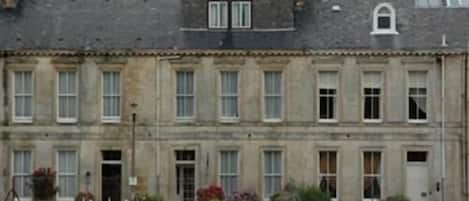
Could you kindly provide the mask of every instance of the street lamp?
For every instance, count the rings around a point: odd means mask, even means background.
[[[131,152],[132,150],[131,157],[131,175],[129,179],[129,184],[131,188],[131,201],[135,201],[135,188],[137,184],[137,179],[135,173],[135,161],[136,157],[135,152],[135,142],[136,144],[135,134],[136,114],[136,109],[137,105],[136,103],[132,103],[131,105],[132,109],[132,141]]]

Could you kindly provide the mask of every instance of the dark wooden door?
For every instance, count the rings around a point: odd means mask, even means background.
[[[102,167],[102,201],[121,201],[121,165],[119,164],[103,164]]]

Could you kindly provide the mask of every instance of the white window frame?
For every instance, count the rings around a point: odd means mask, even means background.
[[[101,121],[104,123],[119,123],[121,122],[122,108],[122,79],[122,75],[121,71],[113,70],[115,71],[109,70],[111,71],[102,71],[101,76]],[[119,116],[105,116],[104,113],[104,73],[108,73],[109,72],[115,72],[119,73],[119,94],[117,95],[115,94],[111,95],[107,95],[110,96],[115,97],[119,97],[119,103],[120,103],[118,108],[119,110]]]
[[[181,122],[190,122],[195,120],[196,108],[196,95],[195,97],[196,91],[196,86],[195,71],[191,70],[177,70],[175,73],[175,82],[176,80],[175,87],[175,113],[176,121]],[[179,72],[186,72],[184,73],[191,72],[192,74],[192,94],[178,94],[177,92],[178,84],[178,80],[177,82],[178,77],[177,76]],[[192,116],[178,116],[178,111],[177,113],[178,107],[177,98],[181,96],[182,97],[192,97],[193,99],[193,107]]]
[[[13,71],[12,74],[12,99],[13,97],[12,106],[12,110],[13,122],[16,123],[32,123],[33,121],[34,109],[34,91],[35,93],[34,86],[35,86],[34,81],[35,81],[34,76],[34,72],[32,71],[26,70],[24,71]],[[16,94],[15,86],[16,78],[16,73],[31,73],[31,93],[22,93]],[[16,101],[16,97],[19,96],[25,97],[30,96],[31,98],[31,116],[16,116],[16,105],[15,107]]]
[[[459,8],[464,7],[464,3],[463,0],[458,0],[459,5],[452,5],[452,4],[451,0],[446,0],[446,7],[451,8]]]
[[[337,123],[339,118],[338,116],[339,114],[339,94],[340,82],[339,71],[335,70],[320,70],[322,71],[318,71],[317,76],[317,118],[319,123]],[[335,73],[336,78],[336,82],[335,95],[321,95],[320,90],[321,76],[319,75],[324,72],[331,72]],[[335,106],[334,104],[335,111],[334,118],[332,119],[325,119],[321,118],[320,110],[321,108],[320,98],[322,97],[334,97],[335,99]]]
[[[236,177],[238,182],[237,183],[237,187],[236,187],[239,192],[241,184],[240,175],[240,154],[239,150],[233,149],[223,149],[225,150],[220,150],[218,156],[219,154],[218,169],[218,185],[222,187],[222,177],[226,176],[231,177]],[[236,164],[237,166],[237,172],[235,173],[222,173],[221,168],[222,156],[222,152],[236,152],[237,156]]]
[[[56,119],[58,123],[76,123],[78,118],[79,112],[79,78],[78,71],[59,71],[57,72],[56,81],[57,85],[56,90]],[[60,97],[63,97],[61,96],[68,97],[75,97],[76,101],[75,110],[76,108],[76,116],[72,118],[66,118],[60,117],[60,106],[59,108],[60,101]],[[75,74],[75,94],[61,94],[60,91],[60,73],[65,73],[72,72],[76,73]]]
[[[374,35],[398,35],[399,33],[397,32],[396,25],[396,12],[393,6],[389,3],[382,3],[378,5],[374,8],[373,15],[373,29],[371,33],[369,34]],[[388,29],[379,28],[378,25],[378,21],[379,17],[389,17],[390,19],[390,28]],[[387,9],[390,13],[379,13],[379,11],[383,8]]]
[[[251,1],[232,1],[231,4],[232,4],[231,9],[232,9],[231,14],[231,22],[232,28],[251,28],[252,14],[252,5]],[[244,5],[248,5],[248,18],[247,22],[248,24],[243,26],[242,23],[242,16],[240,15],[238,15],[238,21],[240,25],[235,26],[233,22],[234,16],[235,18],[234,6],[235,4],[239,4],[239,5],[241,9]]]
[[[270,197],[265,197],[266,191],[265,193],[266,186],[265,177],[280,177],[281,179],[280,184],[281,188],[283,188],[284,182],[284,173],[285,169],[284,160],[284,151],[280,149],[266,149],[262,150],[262,161],[261,159],[262,166],[261,164],[262,172],[262,188],[261,193],[262,191],[261,197],[262,197],[264,201],[266,201],[270,200]],[[265,152],[280,152],[280,173],[276,174],[277,173],[271,173],[267,174],[265,171],[265,166],[264,166],[266,158],[265,157]]]
[[[383,72],[379,71],[366,71],[362,72],[361,86],[362,104],[362,121],[366,123],[382,123],[383,111],[383,93],[384,85]],[[366,85],[365,80],[364,78],[366,73],[379,73],[380,79],[380,93],[378,96],[374,95],[366,95],[365,92]],[[369,119],[365,118],[365,101],[366,97],[378,97],[379,99],[379,118],[377,119]]]
[[[72,149],[62,149],[56,151],[56,181],[57,187],[61,188],[60,187],[59,184],[59,180],[60,176],[74,176],[75,178],[76,187],[78,187],[78,164],[79,158],[78,153],[76,150]],[[75,172],[73,173],[60,173],[59,168],[59,152],[75,152]],[[74,197],[64,197],[60,196],[60,192],[58,191],[56,192],[57,200],[62,201],[73,201],[74,199]],[[77,194],[78,192],[78,188],[74,190],[76,190]]]
[[[263,94],[262,101],[263,121],[266,122],[274,123],[283,121],[284,105],[284,72],[280,70],[267,70],[262,72],[262,90]],[[280,94],[274,95],[270,95],[266,94],[265,87],[265,81],[266,81],[265,77],[265,73],[267,73],[268,72],[273,72],[280,73],[280,84],[281,88],[280,90]],[[281,104],[280,105],[280,117],[278,118],[267,118],[266,115],[266,98],[269,97],[280,97]]]
[[[228,1],[211,1],[209,0],[208,5],[208,26],[209,28],[218,29],[223,29],[228,27],[228,5]],[[212,5],[216,5],[217,7],[217,11],[219,15],[217,16],[217,20],[219,23],[215,25],[211,25],[213,24],[212,17],[213,13],[211,11],[211,7]],[[225,6],[223,10],[223,11],[226,15],[225,21],[224,24],[225,24],[223,27],[223,21],[222,23],[223,18],[220,12],[221,10],[221,8],[220,8],[223,3]]]
[[[408,123],[419,124],[423,124],[428,123],[429,115],[429,98],[428,100],[429,94],[428,96],[429,91],[428,86],[429,86],[428,79],[428,71],[420,70],[410,70],[408,71],[407,72],[407,76],[406,95],[406,106],[407,104],[406,111],[406,115]],[[410,112],[410,105],[409,100],[410,96],[409,91],[410,93],[410,85],[409,87],[410,81],[410,74],[414,72],[419,73],[424,73],[426,74],[425,81],[426,94],[424,95],[419,95],[416,97],[424,97],[426,102],[425,107],[426,114],[426,118],[424,119],[412,119],[411,120],[409,110]]]
[[[15,177],[20,176],[24,177],[25,176],[30,176],[32,182],[32,175],[34,167],[34,154],[32,150],[30,149],[16,149],[11,152],[11,171],[12,179]],[[30,174],[26,174],[16,173],[15,170],[14,166],[15,162],[15,152],[29,152],[31,153],[31,157],[30,166],[32,169],[30,170]],[[33,193],[31,188],[31,197],[20,197],[21,201],[31,201],[32,199]],[[32,186],[31,187],[32,189]]]
[[[318,176],[318,187],[321,182],[321,177],[324,176],[335,176],[336,178],[336,196],[335,198],[331,198],[331,201],[338,201],[340,198],[340,183],[339,172],[340,164],[339,155],[339,151],[335,149],[321,149],[317,152],[318,156],[317,170]],[[320,166],[320,153],[323,152],[335,152],[336,156],[336,172],[335,174],[331,174],[329,173],[325,174],[321,173]]]
[[[219,113],[220,121],[224,123],[234,123],[239,122],[241,114],[240,113],[240,80],[241,72],[238,70],[223,70],[219,71],[219,94],[220,94],[218,98],[219,102],[218,106],[219,110]],[[237,74],[237,94],[224,94],[223,91],[223,81],[222,74],[225,72],[236,72]],[[228,116],[224,116],[223,111],[223,97],[234,97],[236,96],[237,98],[237,114],[239,114],[235,117]]]
[[[361,193],[362,201],[379,201],[383,199],[384,183],[384,157],[383,150],[377,149],[370,149],[368,150],[362,150],[361,155]],[[365,174],[365,168],[364,161],[365,163],[365,158],[364,156],[365,152],[379,152],[380,154],[380,174]],[[365,188],[365,177],[379,177],[380,181],[380,198],[378,199],[366,199],[364,190]]]

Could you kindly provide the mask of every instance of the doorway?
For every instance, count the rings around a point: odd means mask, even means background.
[[[103,151],[102,153],[101,176],[102,186],[102,201],[121,201],[121,166],[122,168],[121,159],[121,151]]]
[[[429,190],[429,173],[427,161],[428,155],[427,151],[407,151],[406,176],[406,195],[410,200],[415,201],[428,201],[431,194]]]
[[[176,151],[176,193],[177,201],[194,201],[195,199],[195,151]]]

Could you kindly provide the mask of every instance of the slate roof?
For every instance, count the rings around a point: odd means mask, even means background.
[[[206,30],[184,29],[189,20],[198,18],[194,15],[206,13],[206,9],[202,9],[195,14],[185,11],[185,0],[21,0],[19,7],[13,10],[0,9],[0,50],[19,50],[23,49],[42,50],[71,50],[150,49],[253,49],[312,50],[403,50],[407,51],[441,49],[441,34],[446,34],[448,45],[445,49],[462,50],[467,48],[469,39],[469,8],[433,8],[429,9],[415,8],[414,0],[306,0],[304,10],[293,13],[292,24],[294,29],[274,29],[238,31],[220,31]],[[396,8],[399,36],[371,36],[372,13],[375,6],[382,2],[389,2]],[[255,17],[269,16],[270,9],[261,9],[254,7]],[[252,0],[273,4],[292,0]],[[332,12],[331,5],[341,5],[342,12]],[[272,19],[252,19],[267,22]],[[200,2],[205,0],[191,0]],[[287,8],[294,7],[288,4]]]

